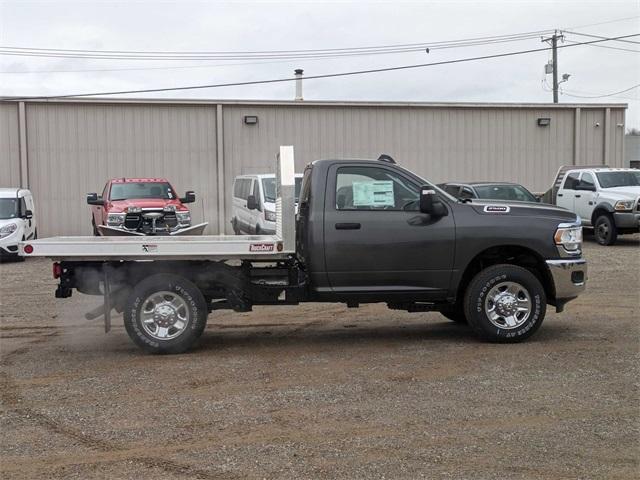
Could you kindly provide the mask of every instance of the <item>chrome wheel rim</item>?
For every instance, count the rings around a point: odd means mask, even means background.
[[[490,322],[495,326],[502,329],[514,329],[523,325],[531,315],[532,307],[530,294],[523,286],[515,282],[506,281],[496,285],[488,292],[485,302],[485,312]]]
[[[190,315],[189,310],[186,303],[182,297],[170,291],[159,291],[148,296],[142,304],[141,317],[141,323],[143,328],[148,335],[155,339],[163,341],[169,340],[177,337],[185,331],[189,323]]]
[[[606,222],[602,222],[598,225],[597,230],[598,236],[602,239],[606,239],[608,235],[609,231],[608,226]]]

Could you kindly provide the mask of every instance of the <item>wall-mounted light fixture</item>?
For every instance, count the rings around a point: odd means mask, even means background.
[[[537,125],[542,127],[546,127],[550,125],[551,121],[551,119],[549,118],[538,118],[537,121]]]
[[[254,125],[258,123],[258,116],[252,115],[247,115],[246,117],[245,115],[243,120],[245,124],[250,125]]]

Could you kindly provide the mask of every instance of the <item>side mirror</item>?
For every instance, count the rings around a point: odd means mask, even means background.
[[[185,196],[182,198],[180,198],[180,202],[183,203],[194,203],[196,199],[195,192],[193,191],[189,191],[185,192]]]
[[[576,190],[589,191],[596,191],[596,189],[595,185],[590,184],[578,183],[575,188]]]
[[[247,199],[247,208],[250,210],[257,210],[258,208],[258,204],[254,195],[249,195]]]
[[[103,205],[103,201],[101,197],[96,194],[98,193],[88,193],[87,196],[87,204],[92,205]]]
[[[438,198],[435,190],[428,186],[426,186],[421,188],[420,201],[420,212],[437,217],[448,216],[448,211],[446,207]]]
[[[33,217],[33,213],[32,211],[27,209],[24,213],[24,218],[27,219],[32,219]]]

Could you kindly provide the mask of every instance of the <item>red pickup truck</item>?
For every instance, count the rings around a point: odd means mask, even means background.
[[[178,197],[175,190],[167,180],[162,178],[118,178],[107,181],[101,196],[96,193],[87,193],[87,202],[92,208],[92,225],[94,235],[189,235],[197,235],[202,233],[207,223],[192,226],[190,210],[184,204],[195,202],[195,193],[188,190],[183,198]]]

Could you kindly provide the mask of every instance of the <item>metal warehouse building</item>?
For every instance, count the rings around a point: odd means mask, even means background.
[[[298,172],[309,162],[321,158],[376,158],[382,152],[392,155],[397,162],[434,182],[450,180],[492,180],[520,182],[533,191],[546,191],[560,165],[601,164],[624,166],[625,104],[481,104],[281,101],[126,100],[72,100],[0,102],[0,187],[22,186],[30,188],[35,196],[40,236],[90,234],[90,211],[84,200],[87,192],[101,191],[107,178],[127,176],[168,177],[180,194],[186,190],[195,189],[198,200],[192,207],[194,221],[209,220],[208,233],[230,232],[230,196],[233,179],[238,174],[270,172],[274,170],[274,156],[280,144],[294,145]]]

